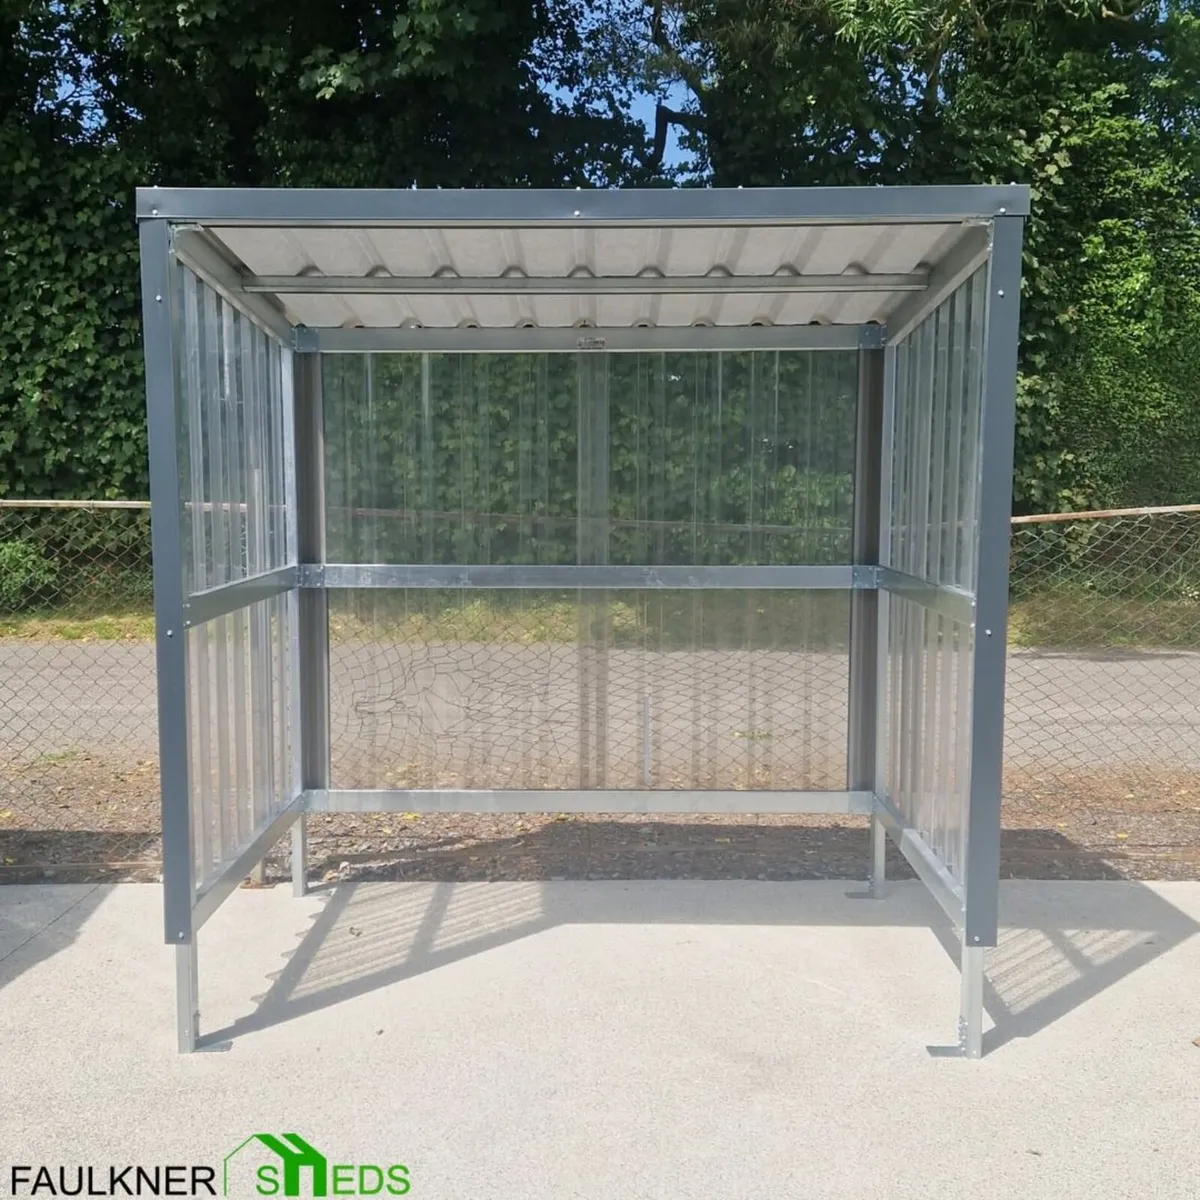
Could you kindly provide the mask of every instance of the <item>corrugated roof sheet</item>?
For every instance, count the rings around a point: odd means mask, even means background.
[[[315,328],[404,326],[509,328],[518,326],[627,328],[637,324],[671,327],[711,324],[720,326],[881,323],[968,231],[967,223],[909,222],[889,224],[725,224],[672,226],[584,224],[570,226],[533,224],[364,227],[205,225],[208,232],[254,281],[276,282],[278,300],[291,322]],[[737,282],[746,278],[776,277],[761,291]],[[907,281],[877,280],[877,276],[913,277]],[[640,280],[624,291],[617,280]],[[360,293],[353,288],[359,279],[370,281]],[[562,280],[581,280],[577,292]],[[496,281],[506,281],[508,290],[497,293]],[[659,291],[652,278],[668,280]]]

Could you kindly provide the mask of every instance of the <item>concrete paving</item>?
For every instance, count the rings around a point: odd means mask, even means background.
[[[200,936],[204,1052],[184,1057],[174,1051],[173,952],[162,945],[158,888],[37,886],[0,889],[0,1194],[7,1194],[10,1164],[214,1163],[253,1132],[297,1132],[337,1162],[406,1163],[415,1198],[741,1198],[1194,1197],[1200,1193],[1200,988],[1200,884],[1014,882],[1004,886],[1004,935],[988,962],[989,1055],[978,1063],[940,1057],[929,1048],[951,1040],[958,1008],[952,934],[919,884],[895,884],[882,902],[848,898],[846,883],[659,882],[349,885],[296,901],[283,889],[237,891]]]

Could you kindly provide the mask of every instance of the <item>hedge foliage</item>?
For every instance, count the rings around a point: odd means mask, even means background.
[[[435,186],[1028,182],[1035,191],[1026,252],[1017,486],[1020,507],[1039,510],[1194,501],[1200,493],[1200,349],[1200,227],[1197,223],[1200,0],[799,0],[785,5],[769,0],[389,0],[367,7],[286,0],[0,0],[0,497],[144,497],[147,486],[133,190],[138,183]],[[634,98],[647,91],[659,97],[657,140],[634,118]],[[663,165],[669,129],[682,130],[683,161]]]

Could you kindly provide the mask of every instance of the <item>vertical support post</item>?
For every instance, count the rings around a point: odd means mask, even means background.
[[[969,951],[997,944],[1008,580],[1022,244],[1022,219],[1003,215],[993,222],[984,343],[979,520],[970,741],[970,782],[965,872],[964,974]]]
[[[190,942],[175,945],[178,1050],[181,1054],[194,1052],[199,1036],[198,956],[195,937]]]
[[[330,785],[330,736],[328,605],[325,589],[304,588],[299,593],[297,625],[300,709],[300,765],[302,790],[327,790]],[[298,556],[301,564],[325,564],[324,421],[320,354],[297,354],[294,358],[295,456]],[[292,870],[294,895],[303,896],[306,888],[307,866],[306,817],[302,811],[292,828]]]
[[[180,432],[176,311],[180,301],[180,271],[171,253],[170,228],[165,220],[153,219],[139,225],[150,468],[158,717],[162,818],[163,883],[165,940],[177,947],[177,961],[187,963],[186,977],[181,968],[176,981],[188,987],[178,995],[178,1039],[181,1052],[194,1049],[198,1022],[196,995],[196,959],[193,923],[195,876],[189,769],[187,647],[183,613],[184,595],[181,477],[186,477],[187,460]]]
[[[581,565],[606,565],[608,561],[609,513],[609,367],[607,354],[581,350],[578,355],[578,473],[577,562]],[[606,589],[577,591],[579,648],[580,743],[579,786],[583,788],[607,786],[608,654],[611,622],[610,595]]]
[[[976,1059],[982,1057],[984,960],[984,948],[967,945],[964,940],[961,955],[961,1003],[958,1032],[958,1047],[963,1056]]]
[[[307,872],[307,837],[306,814],[302,811],[291,826],[291,862],[293,895],[298,898],[302,897],[306,894]]]
[[[847,764],[847,786],[851,791],[874,790],[876,782],[878,687],[878,589],[854,589],[851,594],[849,661],[849,698]],[[880,518],[884,377],[883,350],[861,350],[859,356],[852,542],[852,563],[871,567],[878,563],[880,544]],[[877,895],[883,883],[884,834],[882,824],[872,816],[869,879],[871,894]]]
[[[883,362],[880,460],[878,465],[879,503],[878,566],[890,566],[892,558],[893,498],[893,473],[895,460],[897,385],[897,348],[889,343],[882,352]],[[890,743],[891,719],[889,692],[890,631],[891,626],[890,597],[885,590],[879,588],[876,592],[876,681],[874,778],[872,784],[876,797],[887,797],[892,759],[896,749]],[[887,833],[876,806],[871,818],[871,858],[870,894],[880,897],[885,881],[886,847]]]

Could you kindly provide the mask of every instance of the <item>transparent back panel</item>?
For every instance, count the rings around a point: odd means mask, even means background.
[[[738,353],[331,356],[325,360],[327,555],[330,562],[429,563],[793,564],[849,562],[857,364],[855,353],[745,352]]]
[[[327,555],[329,562],[391,563],[683,565],[836,564],[849,562],[858,366],[855,353],[746,353],[338,356],[325,361]],[[369,590],[330,592],[333,786],[346,787],[835,789],[845,785],[849,595],[841,591]]]
[[[334,787],[715,788],[834,789],[845,785],[848,595],[842,592],[482,591],[330,591]]]

